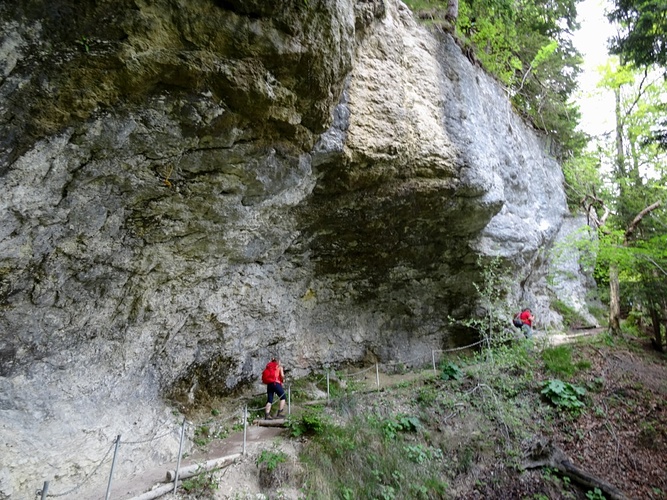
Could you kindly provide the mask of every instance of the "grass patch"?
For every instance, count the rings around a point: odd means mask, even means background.
[[[477,472],[480,463],[494,464],[500,461],[513,468],[519,468],[521,457],[520,441],[534,432],[538,432],[550,410],[546,404],[539,410],[529,403],[536,400],[540,389],[534,374],[535,358],[529,342],[505,346],[468,358],[442,362],[438,375],[391,387],[390,394],[358,394],[355,398],[355,411],[340,413],[341,406],[334,401],[321,411],[334,413],[335,419],[322,421],[322,428],[305,443],[300,458],[306,469],[305,497],[310,499],[369,498],[390,499],[409,498],[413,499],[456,498],[456,484],[469,482]],[[390,402],[401,401],[401,410],[394,409]]]
[[[573,360],[572,347],[568,345],[559,346],[546,348],[542,351],[541,356],[546,371],[557,376],[572,377],[578,372],[591,368],[591,363],[587,360]]]
[[[301,459],[308,467],[308,478],[305,490],[307,498],[381,498],[385,499],[412,498],[438,498],[447,492],[447,484],[439,477],[445,457],[442,450],[426,441],[423,433],[417,430],[418,423],[409,417],[399,416],[386,419],[368,416],[354,418],[344,426],[332,426],[309,442],[302,454]]]

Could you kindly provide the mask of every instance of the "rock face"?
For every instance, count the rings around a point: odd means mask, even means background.
[[[548,256],[567,212],[560,168],[536,133],[514,114],[502,88],[465,58],[449,35],[434,35],[417,25],[406,6],[393,0],[227,1],[30,1],[0,6],[0,173],[3,189],[0,205],[0,416],[4,441],[0,460],[0,499],[34,494],[36,477],[60,479],[50,487],[54,495],[80,483],[108,450],[114,438],[150,442],[152,461],[175,455],[180,421],[168,404],[198,404],[210,396],[254,386],[269,355],[280,354],[293,377],[343,363],[408,361],[430,356],[431,350],[471,340],[449,320],[479,313],[480,262],[498,257],[516,278],[507,298],[508,307],[529,302],[539,317],[559,322],[549,309]],[[147,460],[147,451],[125,448],[116,469],[126,475]]]

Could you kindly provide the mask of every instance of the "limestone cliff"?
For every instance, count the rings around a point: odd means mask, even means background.
[[[499,257],[517,278],[507,305],[531,304],[545,326],[559,317],[548,309],[548,253],[567,213],[560,169],[537,134],[514,113],[501,86],[467,60],[449,35],[431,33],[418,25],[404,5],[393,0],[324,0],[269,2],[262,0],[118,0],[114,1],[30,0],[0,6],[0,173],[3,191],[0,201],[0,412],[3,439],[0,461],[0,498],[35,492],[35,478],[60,477],[59,491],[77,483],[95,464],[117,433],[138,440],[174,426],[175,418],[167,402],[187,404],[253,386],[269,354],[280,354],[294,377],[346,362],[408,360],[470,339],[471,332],[456,330],[449,319],[479,312],[474,283],[480,279],[479,258]],[[175,453],[177,434],[153,450],[156,461]],[[122,474],[134,468],[130,450],[118,467]]]

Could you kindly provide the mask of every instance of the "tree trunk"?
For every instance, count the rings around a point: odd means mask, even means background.
[[[447,7],[446,15],[446,19],[454,24],[458,17],[459,0],[448,0]]]
[[[611,263],[609,271],[610,297],[609,312],[609,333],[613,335],[620,335],[621,331],[620,324],[620,297],[619,274],[617,263]]]
[[[240,453],[229,455],[209,460],[203,463],[194,464],[183,467],[178,470],[178,479],[184,479],[189,478],[200,474],[206,472],[228,466],[235,462],[237,458],[241,457]],[[165,482],[173,482],[176,478],[176,470],[167,470],[165,477]]]
[[[658,337],[660,330],[660,316],[654,303],[650,303],[648,307],[649,307],[649,312],[651,319],[651,324],[656,340],[660,337]]]
[[[606,481],[591,474],[573,464],[561,449],[555,446],[552,441],[543,439],[538,439],[528,444],[524,452],[524,460],[522,464],[524,468],[548,467],[556,470],[569,477],[575,482],[589,488],[599,488],[608,499],[612,500],[630,500],[624,493],[614,486]]]
[[[660,310],[656,312],[659,321],[657,327],[654,328],[655,348],[660,352],[665,352],[666,343],[662,333],[662,324],[664,319],[667,318],[667,301],[663,298],[660,302]],[[667,328],[667,325],[664,326]]]
[[[609,333],[613,335],[620,335],[621,331],[620,326],[620,290],[618,265],[611,262],[609,270],[610,300],[609,309]],[[626,176],[623,137],[623,122],[622,118],[620,88],[614,89],[615,101],[616,141],[616,152],[615,165],[617,178],[622,178]],[[623,194],[623,184],[620,183],[621,197]]]
[[[625,156],[623,136],[624,127],[623,124],[623,120],[621,108],[621,103],[620,88],[614,90],[615,98],[615,110],[616,132],[615,143],[616,141],[616,152],[615,165],[617,178],[621,179],[627,176],[625,165]],[[621,192],[623,189],[622,183],[620,186]]]

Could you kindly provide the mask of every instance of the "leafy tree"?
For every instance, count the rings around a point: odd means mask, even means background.
[[[609,286],[610,316],[610,329],[614,334],[619,332],[622,299],[649,312],[653,323],[656,343],[660,348],[663,344],[660,325],[667,317],[667,295],[656,295],[655,281],[667,267],[660,242],[664,240],[667,226],[665,175],[663,168],[665,154],[647,140],[651,133],[651,126],[659,112],[661,96],[667,89],[662,78],[652,78],[648,70],[641,71],[628,66],[617,65],[613,61],[603,69],[601,86],[613,92],[615,99],[615,131],[609,138],[606,149],[600,149],[600,163],[609,169],[607,179],[610,189],[587,193],[584,200],[593,221],[601,229],[600,264],[606,267],[607,272],[598,274]],[[586,186],[580,182],[577,187],[586,191]]]
[[[518,49],[517,56],[522,63],[520,84],[516,85],[513,101],[518,108],[523,110],[536,126],[558,141],[563,149],[561,157],[566,158],[569,153],[579,153],[585,145],[585,135],[573,130],[580,118],[578,107],[571,102],[570,97],[576,88],[582,57],[574,47],[571,38],[571,32],[578,28],[576,21],[576,1],[572,0],[557,2],[537,0],[525,0],[517,4]]]
[[[614,0],[614,8],[608,15],[609,20],[617,23],[620,27],[620,33],[611,39],[609,47],[611,54],[619,55],[622,63],[633,63],[639,67],[646,67],[655,64],[662,66],[667,70],[667,3],[663,0]]]
[[[631,63],[641,68],[647,68],[655,65],[663,67],[663,72],[667,77],[667,3],[663,0],[614,0],[614,8],[608,15],[609,20],[618,24],[620,33],[609,41],[610,53],[620,56],[621,63]],[[650,140],[667,151],[667,121],[664,117],[667,111],[667,106],[663,102],[661,106],[662,116],[654,124]]]

